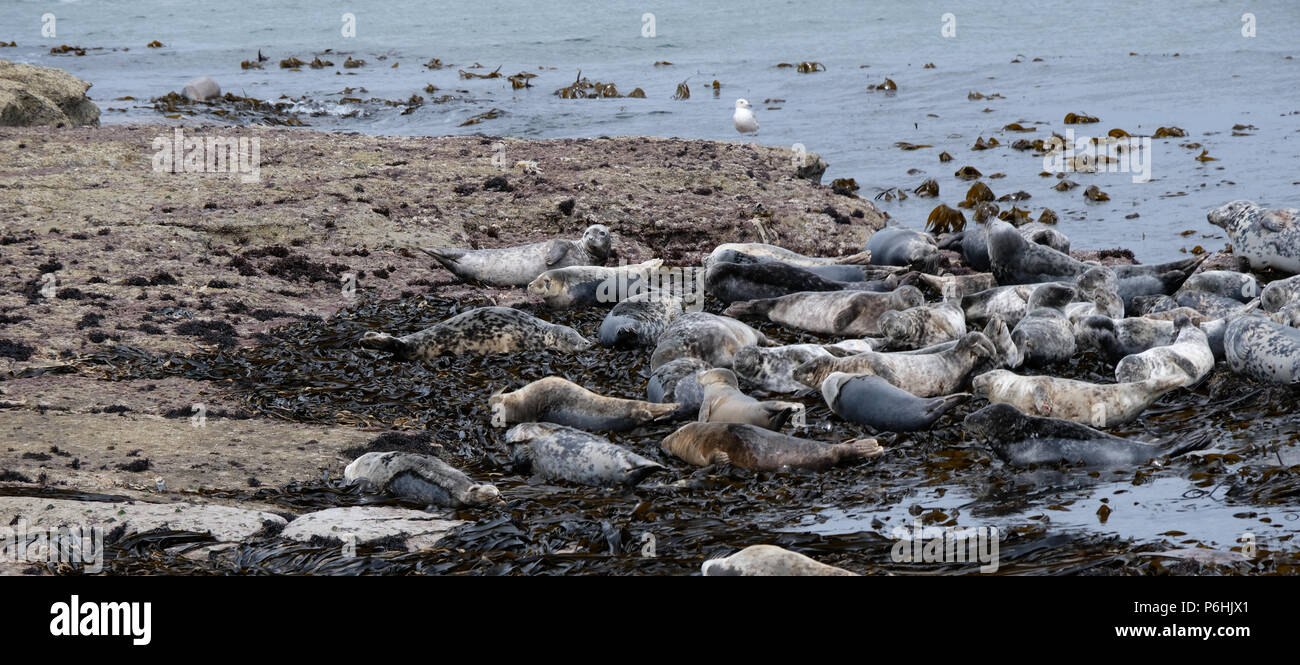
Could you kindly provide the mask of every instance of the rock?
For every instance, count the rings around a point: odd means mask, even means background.
[[[54,125],[58,126],[99,125],[99,108],[85,94],[91,84],[75,77],[65,71],[53,68],[14,63],[0,59],[0,126]]]
[[[220,97],[221,93],[219,85],[211,78],[206,76],[202,76],[192,80],[187,84],[183,90],[183,95],[189,99],[201,102]]]
[[[820,184],[821,179],[829,164],[825,161],[816,153],[807,153],[804,157],[803,164],[796,166],[796,176],[800,178],[808,180],[816,184]]]
[[[373,506],[353,506],[327,509],[306,514],[289,523],[280,535],[285,538],[301,541],[309,541],[314,536],[345,541],[350,537],[355,538],[355,544],[364,544],[396,536],[405,537],[408,550],[432,547],[453,529],[468,522],[461,520],[447,519],[446,515],[393,507]]]
[[[0,524],[15,524],[20,521],[26,521],[28,529],[61,526],[102,527],[108,531],[125,524],[127,535],[160,528],[177,531],[191,531],[209,533],[220,542],[237,542],[249,537],[267,527],[285,526],[285,519],[275,514],[211,504],[80,501],[34,497],[0,497]]]
[[[344,478],[351,483],[362,483],[376,490],[430,504],[452,507],[489,503],[499,500],[499,491],[491,484],[476,484],[465,474],[433,456],[400,452],[366,453],[345,467]]]

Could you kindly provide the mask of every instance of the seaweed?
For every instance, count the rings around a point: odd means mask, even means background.
[[[480,74],[464,70],[465,69],[458,70],[459,77],[462,79],[491,79],[500,78],[503,76],[500,72],[501,66],[498,66],[498,68],[486,74]]]
[[[892,79],[886,78],[882,83],[878,84],[868,85],[867,90],[874,90],[892,92],[897,91],[897,85]]]
[[[913,192],[920,197],[927,198],[937,197],[939,194],[939,185],[936,179],[927,179],[915,188]]]
[[[1089,124],[1099,122],[1099,118],[1093,116],[1089,116],[1085,114],[1078,114],[1070,112],[1064,117],[1064,124]]]
[[[518,73],[507,77],[512,85],[512,89],[517,89],[533,87],[529,80],[535,78],[536,74],[525,72],[520,72]]]
[[[982,176],[982,173],[977,169],[970,165],[962,167],[955,172],[955,177],[965,180],[969,180],[978,178]]]
[[[686,81],[683,81],[678,84],[672,98],[675,100],[684,100],[690,98],[690,90]]]
[[[821,71],[826,71],[825,65],[819,62],[803,61],[796,67],[796,71],[800,73],[813,73]]]
[[[1085,189],[1084,195],[1085,199],[1096,202],[1109,201],[1110,197],[1096,185],[1091,185]]]
[[[1187,136],[1186,131],[1175,126],[1165,127],[1162,126],[1157,129],[1153,136],[1155,138],[1182,137]]]
[[[299,68],[307,63],[295,57],[291,57],[286,59],[281,60],[279,64],[279,68],[290,69],[294,69]]]
[[[966,219],[962,212],[944,204],[940,204],[932,210],[927,219],[926,230],[935,234],[956,232],[963,230],[966,224]]]
[[[502,116],[504,112],[494,107],[490,110],[473,116],[459,124],[458,126],[468,126],[478,124],[484,121],[497,118]]]

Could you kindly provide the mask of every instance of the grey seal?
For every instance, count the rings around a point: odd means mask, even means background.
[[[543,421],[595,431],[618,431],[631,429],[648,423],[668,420],[678,409],[677,403],[657,403],[608,397],[597,394],[562,378],[551,376],[532,382],[514,392],[492,394],[488,399],[492,426],[504,428],[510,423]]]
[[[516,465],[529,467],[535,473],[548,480],[563,480],[584,485],[601,486],[634,486],[651,474],[666,469],[663,465],[614,444],[599,436],[561,425],[544,423],[520,423],[506,432],[505,441],[510,445],[512,460]]]
[[[880,330],[890,349],[915,349],[958,339],[966,330],[966,323],[963,309],[954,299],[934,305],[923,305],[900,310],[887,311],[880,315],[879,322]]]
[[[762,243],[724,243],[716,247],[706,261],[706,266],[711,264],[715,257],[730,251],[756,257],[769,259],[792,265],[809,267],[833,265],[867,265],[870,261],[870,255],[866,253],[861,253],[840,257],[811,257],[774,245]]]
[[[708,364],[696,358],[678,358],[660,366],[653,371],[647,383],[647,397],[651,402],[680,404],[678,410],[674,415],[674,419],[695,418],[698,414],[699,408],[703,398],[703,389],[697,378],[698,373],[711,369]]]
[[[867,425],[876,430],[900,432],[930,429],[935,421],[952,407],[965,401],[971,396],[967,392],[929,399],[919,398],[875,375],[834,372],[821,385],[822,396],[832,412],[849,421]]]
[[[1295,276],[1270,282],[1260,293],[1261,305],[1266,312],[1275,312],[1290,303],[1300,302],[1300,275]]]
[[[798,366],[814,358],[823,357],[839,357],[871,351],[871,345],[863,340],[847,340],[834,345],[801,344],[772,347],[744,346],[734,355],[732,369],[739,378],[764,390],[777,393],[793,393],[807,391],[808,387],[794,380],[793,373]]]
[[[837,291],[854,285],[852,283],[827,280],[800,267],[777,262],[746,264],[722,262],[716,262],[707,268],[705,275],[705,286],[707,293],[727,304],[740,301],[774,298],[793,293],[808,291]]]
[[[761,318],[790,327],[815,333],[852,336],[874,335],[880,332],[878,321],[882,314],[888,311],[905,309],[923,304],[924,299],[919,289],[912,286],[902,286],[891,292],[877,293],[854,291],[798,292],[778,297],[734,302],[725,311],[725,315],[740,318]]]
[[[1300,209],[1292,208],[1266,209],[1250,201],[1238,200],[1223,205],[1208,213],[1207,218],[1210,223],[1223,229],[1231,239],[1234,255],[1247,258],[1252,269],[1261,270],[1270,268],[1293,274],[1300,273]]]
[[[1187,378],[1181,385],[1190,386],[1197,384],[1211,372],[1215,363],[1215,357],[1206,333],[1185,316],[1181,316],[1174,320],[1175,335],[1173,343],[1152,348],[1135,355],[1127,356],[1120,360],[1115,369],[1116,380],[1120,382],[1133,382],[1173,374],[1181,374]]]
[[[859,439],[843,443],[829,444],[790,436],[745,423],[706,423],[694,422],[685,425],[662,440],[661,449],[695,466],[706,466],[729,463],[737,467],[763,471],[776,471],[794,468],[824,470],[843,462],[866,459],[883,454],[883,450],[875,439]]]
[[[1226,298],[1230,298],[1242,303],[1247,303],[1261,295],[1261,286],[1257,278],[1251,274],[1228,270],[1209,270],[1191,275],[1181,286],[1180,291],[1199,291]]]
[[[1154,444],[1117,437],[1079,423],[1053,418],[1027,416],[1008,404],[992,404],[966,417],[964,424],[967,431],[987,441],[1000,459],[1016,467],[1063,462],[1092,467],[1126,467],[1140,465],[1162,456],[1173,458],[1188,452],[1207,447],[1214,439],[1206,432],[1178,438],[1164,444]]]
[[[792,266],[798,267],[830,281],[847,282],[861,282],[869,279],[867,270],[862,265],[808,265],[800,263],[789,263],[769,256],[753,255],[735,250],[723,250],[712,253],[708,258],[707,267],[719,262],[748,264],[761,263],[781,263]],[[879,271],[872,271],[873,275]]]
[[[554,239],[526,245],[493,249],[419,248],[425,253],[431,256],[452,273],[464,280],[474,280],[494,286],[525,286],[548,270],[571,266],[592,265],[603,265],[609,254],[611,241],[608,227],[597,224],[588,227],[579,240]]]
[[[771,545],[753,545],[729,556],[710,559],[702,564],[701,569],[703,576],[776,576],[783,577],[806,576],[856,576],[856,574],[840,568],[820,563],[804,555]]]
[[[699,373],[696,377],[704,392],[698,415],[698,422],[748,423],[778,432],[792,416],[797,416],[796,426],[803,426],[803,404],[784,401],[760,401],[743,393],[733,372],[725,368],[715,368]]]
[[[815,358],[798,367],[793,374],[795,380],[817,390],[830,374],[837,371],[851,374],[870,373],[881,377],[893,385],[920,397],[931,397],[954,394],[962,390],[973,370],[997,361],[1000,352],[983,333],[975,332],[962,336],[953,347],[936,353],[918,354],[870,352],[841,358]]]
[[[887,227],[874,232],[868,241],[864,251],[870,252],[872,265],[891,266],[907,266],[921,272],[932,273],[943,267],[946,261],[939,252],[936,241],[927,233],[899,227]]]
[[[399,337],[386,333],[366,332],[358,343],[364,348],[385,351],[402,360],[429,359],[445,354],[491,354],[550,349],[567,352],[583,351],[591,347],[593,343],[572,328],[544,321],[520,310],[506,307],[484,307],[469,310],[421,331]]]
[[[766,336],[742,322],[729,317],[715,315],[704,312],[688,312],[676,318],[661,335],[651,357],[651,369],[655,369],[669,361],[685,357],[697,358],[714,367],[731,367],[733,354],[744,346],[757,344],[770,345]]]
[[[642,292],[648,288],[651,274],[662,266],[663,261],[658,258],[638,264],[611,267],[582,265],[547,270],[529,283],[527,289],[529,293],[541,297],[550,309],[566,309],[579,307],[600,306],[611,307],[631,296]]]
[[[1034,291],[1028,304],[1029,311],[1012,330],[1012,339],[1018,350],[1023,364],[1032,367],[1039,367],[1068,360],[1074,355],[1077,347],[1073,326],[1062,310],[1076,295],[1075,288],[1061,284],[1048,284]]]
[[[1104,427],[1119,425],[1133,421],[1158,398],[1185,383],[1185,376],[1167,374],[1133,383],[1103,384],[1046,376],[1020,376],[1006,370],[996,370],[976,376],[971,382],[974,393],[996,403],[1007,403],[1030,415],[1047,416]]]
[[[1289,385],[1300,383],[1300,330],[1260,317],[1250,316],[1237,319],[1227,326],[1224,336],[1225,355],[1230,366],[1234,372],[1262,382]]]
[[[449,507],[471,506],[494,502],[499,498],[499,490],[492,485],[475,483],[465,474],[433,456],[399,452],[371,452],[359,457],[345,467],[344,479],[351,484],[359,484],[394,495],[425,503]]]
[[[663,332],[683,311],[683,305],[679,298],[665,291],[653,289],[630,297],[620,302],[606,315],[599,329],[598,338],[601,346],[623,349],[656,345]]]
[[[201,76],[190,81],[184,88],[182,94],[187,98],[193,101],[200,102],[204,102],[221,96],[220,86],[213,79],[207,76]]]

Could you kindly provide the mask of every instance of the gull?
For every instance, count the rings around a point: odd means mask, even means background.
[[[751,105],[746,99],[738,99],[735,104],[735,111],[733,115],[733,122],[736,130],[742,134],[749,133],[756,133],[759,127],[758,121],[751,109]]]

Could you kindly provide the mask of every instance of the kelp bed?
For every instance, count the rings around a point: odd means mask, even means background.
[[[106,548],[106,572],[141,574],[696,574],[703,560],[758,543],[777,544],[867,574],[976,574],[979,564],[894,563],[892,530],[914,524],[1000,527],[1000,574],[1290,574],[1300,571],[1292,538],[1300,522],[1300,473],[1295,391],[1242,380],[1221,364],[1203,384],[1167,394],[1135,423],[1112,432],[1155,441],[1210,427],[1219,436],[1208,454],[1118,472],[1063,468],[1011,469],[963,432],[960,419],[985,403],[976,399],[948,413],[929,432],[876,434],[887,450],[879,459],[822,472],[757,473],[731,467],[696,469],[660,451],[659,443],[677,424],[641,428],[609,438],[671,468],[629,491],[543,483],[511,468],[500,431],[488,426],[487,396],[555,374],[607,395],[643,399],[650,350],[622,351],[600,348],[574,355],[545,352],[439,358],[430,362],[400,363],[354,344],[369,329],[404,335],[490,301],[440,298],[433,292],[403,300],[360,300],[326,320],[294,323],[271,331],[278,344],[159,357],[126,346],[79,358],[67,369],[109,380],[177,376],[212,381],[243,401],[254,414],[307,422],[423,431],[445,460],[502,490],[505,506],[458,510],[456,517],[470,521],[431,549],[414,552],[383,542],[359,546],[355,557],[345,556],[338,542],[295,543],[268,532],[236,546],[191,560],[184,551],[212,544],[203,533],[152,532],[118,539]],[[207,494],[273,504],[295,513],[346,505],[404,503],[346,486],[338,476],[282,486]],[[1236,563],[1204,563],[1150,556],[1157,551],[1198,546],[1194,527],[1203,518],[1258,537],[1257,557]],[[808,406],[806,437],[838,442],[873,432],[832,416],[817,393],[796,397]],[[572,326],[594,339],[605,309],[535,313],[548,320]],[[1108,511],[1134,516],[1125,494],[1153,502],[1134,533],[1118,535],[1105,527]],[[1113,369],[1087,354],[1070,365],[1050,368],[1055,374],[1104,382]],[[759,329],[785,343],[825,340],[764,323]],[[1222,551],[1234,546],[1230,537],[1212,544]],[[720,303],[709,299],[706,311],[720,312]]]

